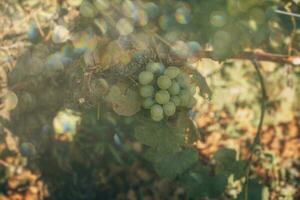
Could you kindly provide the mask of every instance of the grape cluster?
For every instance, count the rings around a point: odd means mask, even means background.
[[[141,72],[138,77],[138,80],[141,85],[139,91],[142,98],[143,96],[143,101],[142,105],[144,109],[150,109],[151,118],[155,121],[161,121],[164,117],[169,117],[174,115],[177,107],[190,107],[194,105],[196,100],[193,97],[196,91],[196,86],[191,83],[189,75],[178,68],[179,67],[170,66],[166,68],[163,64],[156,62],[151,62],[146,65],[146,70]]]

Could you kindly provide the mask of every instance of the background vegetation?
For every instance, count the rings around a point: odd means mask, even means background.
[[[0,200],[63,199],[239,199],[286,200],[299,199],[300,165],[300,118],[299,23],[299,2],[295,0],[288,1],[270,0],[191,0],[183,1],[167,0],[163,1],[123,0],[14,0],[0,2],[0,72],[1,82],[0,173]],[[175,116],[167,117],[158,122],[152,120],[148,110],[141,107],[139,75],[149,63],[157,62],[167,66],[176,66],[183,72],[189,75],[188,81],[197,85],[193,107],[177,107]]]

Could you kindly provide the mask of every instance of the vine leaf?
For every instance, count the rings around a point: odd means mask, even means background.
[[[202,97],[211,99],[212,95],[212,92],[209,86],[208,85],[206,80],[204,76],[202,76],[202,74],[196,70],[192,70],[193,75],[192,78],[198,85],[200,89],[200,94]]]
[[[218,174],[214,176],[213,177],[210,173],[209,168],[202,166],[198,167],[197,168],[197,169],[189,171],[186,175],[181,178],[180,181],[185,188],[190,197],[195,198],[195,199],[207,197],[208,198],[217,198],[221,196],[225,190],[227,184],[227,180],[226,176],[222,174]]]
[[[134,132],[135,136],[136,139],[143,144],[153,148],[154,149],[159,152],[164,153],[176,152],[176,151],[180,150],[180,146],[184,143],[183,133],[179,130],[168,126],[166,123],[162,122],[155,122],[150,119],[144,119],[137,125]]]
[[[175,123],[176,128],[182,130],[185,136],[187,144],[193,144],[196,140],[201,139],[201,136],[198,129],[197,128],[189,117],[188,111],[184,110],[182,110],[177,113],[177,117]]]
[[[112,107],[114,111],[118,114],[122,116],[132,116],[137,113],[140,109],[141,105],[141,99],[138,93],[125,84],[116,84],[111,87],[109,92],[107,96],[106,95],[106,100],[112,104]]]
[[[146,157],[154,162],[154,167],[157,173],[162,177],[164,177],[172,179],[181,174],[187,170],[194,164],[198,161],[198,154],[196,150],[194,149],[189,148],[184,150],[169,154],[170,155],[164,155],[152,149],[147,152]]]
[[[227,176],[227,177],[233,174],[236,179],[238,179],[246,175],[245,169],[246,163],[246,161],[237,161],[236,158],[236,154],[235,150],[231,149],[220,149],[214,156],[214,158],[216,162],[216,173],[219,174],[223,174]]]
[[[256,179],[252,179],[254,180],[250,180],[248,184],[248,190],[247,195],[249,200],[266,200],[270,199],[268,195],[264,189],[263,185]],[[245,190],[243,190],[239,195],[237,199],[240,200],[246,199],[245,198]]]

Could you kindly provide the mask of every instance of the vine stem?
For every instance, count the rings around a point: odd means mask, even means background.
[[[288,55],[276,54],[265,52],[262,50],[256,49],[258,50],[249,51],[245,51],[238,55],[236,55],[229,58],[232,59],[242,59],[251,60],[253,64],[253,58],[258,61],[267,61],[274,62],[282,64],[300,65],[300,56],[292,56]],[[214,59],[213,52],[212,50],[207,50],[199,52],[199,56],[201,58],[213,58],[211,59],[216,60],[218,59]],[[254,65],[258,65],[257,63]]]
[[[252,146],[251,149],[252,155],[254,150],[255,145],[260,145],[260,139],[262,127],[264,120],[265,113],[267,100],[268,100],[266,88],[263,75],[262,74],[260,70],[260,66],[258,62],[255,59],[251,61],[254,66],[256,71],[259,78],[259,80],[261,87],[261,93],[262,97],[261,104],[261,111],[259,125],[258,124],[256,135]]]
[[[266,88],[263,75],[262,74],[260,70],[260,65],[257,61],[255,57],[254,59],[251,60],[251,61],[257,73],[259,79],[261,90],[262,99],[261,100],[261,109],[260,118],[256,133],[253,143],[250,148],[250,155],[248,159],[248,161],[246,165],[246,173],[245,188],[245,195],[244,199],[247,200],[248,200],[248,187],[250,171],[250,167],[252,160],[255,148],[258,145],[260,145],[261,133],[265,115],[266,105],[268,100]]]

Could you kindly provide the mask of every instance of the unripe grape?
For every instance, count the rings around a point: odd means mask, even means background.
[[[171,101],[177,106],[179,106],[181,102],[180,98],[178,97],[180,96],[173,96],[170,98],[170,102]]]
[[[168,102],[169,102],[170,98],[170,97],[169,93],[165,90],[161,90],[159,91],[155,94],[155,98],[156,102],[160,104],[164,104]]]
[[[142,104],[143,108],[148,109],[152,108],[151,107],[155,102],[153,98],[149,97],[144,99]]]
[[[170,78],[167,76],[163,75],[159,77],[158,76],[157,83],[158,87],[164,90],[168,89],[172,84],[172,82]]]
[[[190,101],[191,96],[189,91],[187,90],[182,90],[179,95],[180,101],[180,105],[183,106],[188,106]]]
[[[160,121],[164,118],[163,109],[160,105],[155,104],[155,105],[152,106],[150,111],[151,117],[154,121]]]
[[[94,8],[93,4],[91,4],[91,3],[87,1],[83,1],[80,6],[80,13],[82,16],[90,18],[95,17],[96,13],[95,9]]]
[[[152,116],[151,114],[151,117],[153,120],[157,122],[162,120],[164,116],[163,115],[157,116]]]
[[[138,79],[140,84],[145,85],[150,84],[154,77],[152,72],[146,71],[142,71],[139,75]]]
[[[154,95],[154,87],[151,85],[146,85],[141,87],[140,88],[140,95],[145,98],[148,97],[150,97]]]
[[[180,88],[179,84],[175,81],[173,81],[172,84],[168,90],[171,95],[175,95],[179,94],[180,90]]]
[[[189,75],[185,73],[180,73],[176,78],[177,81],[180,86],[180,87],[184,88],[188,87],[189,83]]]
[[[150,112],[152,117],[158,117],[163,116],[163,110],[162,106],[161,106],[157,104],[156,104],[152,106]]]
[[[164,65],[161,63],[155,62],[151,62],[147,64],[146,69],[146,70],[155,74],[159,74],[163,73],[163,72],[165,69]]]
[[[173,102],[169,102],[163,105],[163,110],[166,116],[171,116],[175,114],[176,110],[176,106]]]
[[[175,78],[179,75],[180,71],[179,68],[171,66],[172,67],[169,67],[166,69],[164,74],[170,78],[171,79]]]

